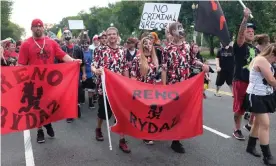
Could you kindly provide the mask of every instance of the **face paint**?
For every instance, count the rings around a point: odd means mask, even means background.
[[[178,24],[176,32],[177,31],[178,32],[178,36],[184,37],[184,35],[185,35],[183,26],[180,24]]]
[[[64,39],[68,41],[72,39],[72,34],[69,30],[65,30],[63,33]]]
[[[151,52],[152,50],[152,43],[150,39],[145,39],[143,42],[143,47],[145,52]]]

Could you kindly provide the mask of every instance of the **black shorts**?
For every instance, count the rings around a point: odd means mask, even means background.
[[[276,109],[276,92],[274,92],[274,94],[264,96],[260,96],[252,94],[251,95],[251,96],[248,94],[247,93],[245,99],[243,103],[243,107],[249,111],[249,112],[256,113],[274,113]]]
[[[87,91],[95,90],[96,86],[95,82],[94,82],[93,78],[88,78],[81,84],[83,84],[83,88],[89,90]]]
[[[227,85],[232,85],[233,77],[233,72],[225,71],[226,70],[221,70],[221,71],[217,73],[216,86],[222,86],[226,81]]]
[[[98,110],[98,118],[105,120],[106,120],[105,108],[104,104],[104,100],[103,95],[99,95],[98,102],[99,107]],[[109,103],[108,99],[106,98],[107,106],[108,118],[109,120],[112,116],[112,113]]]

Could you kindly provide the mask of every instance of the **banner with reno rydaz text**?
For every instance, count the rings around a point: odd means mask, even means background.
[[[46,124],[67,118],[73,118],[77,117],[77,96],[79,73],[79,63],[64,63],[62,64],[42,65],[10,67],[1,67],[1,134],[5,134],[13,132],[16,132],[39,127]]]
[[[194,137],[203,134],[203,119],[202,115],[203,95],[203,84],[204,74],[202,73],[188,80],[172,85],[155,85],[139,82],[117,74],[105,69],[105,77],[106,91],[109,102],[117,122],[111,129],[114,132],[121,134],[121,133],[141,139],[156,140],[179,140]]]

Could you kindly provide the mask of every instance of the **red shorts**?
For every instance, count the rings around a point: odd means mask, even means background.
[[[234,97],[233,108],[233,112],[237,113],[241,115],[243,115],[245,113],[245,109],[243,108],[242,107],[244,101],[245,95],[246,97],[246,92],[248,85],[248,83],[247,82],[239,81],[233,81],[233,93]]]

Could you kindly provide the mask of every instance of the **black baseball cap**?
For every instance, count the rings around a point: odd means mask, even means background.
[[[256,26],[252,23],[247,23],[247,28],[251,28],[255,30],[256,30]]]

